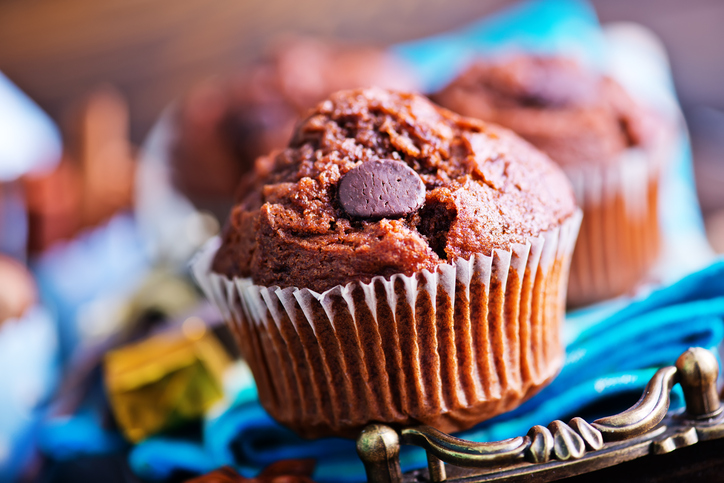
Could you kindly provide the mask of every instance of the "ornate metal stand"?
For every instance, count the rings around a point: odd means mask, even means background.
[[[662,454],[703,441],[724,437],[724,417],[716,385],[719,369],[716,359],[708,350],[693,347],[681,355],[674,366],[665,367],[657,371],[637,403],[625,412],[589,423],[577,417],[566,423],[556,419],[546,427],[534,425],[526,436],[488,443],[476,443],[456,438],[427,426],[410,427],[397,431],[382,424],[371,424],[363,430],[357,441],[357,450],[366,468],[368,481],[378,483],[463,481],[467,483],[482,482],[551,481],[600,469],[651,454]],[[403,474],[399,468],[399,444],[409,444],[423,447],[427,452],[428,468]],[[677,383],[682,384],[686,405],[685,411],[667,415],[672,387]]]

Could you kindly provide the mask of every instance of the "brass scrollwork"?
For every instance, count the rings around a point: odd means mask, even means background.
[[[599,419],[593,422],[592,426],[602,433],[604,441],[614,441],[627,439],[642,434],[656,426],[665,416],[670,403],[670,392],[676,379],[677,371],[676,367],[670,366],[658,370],[647,385],[642,396],[636,404],[629,409],[617,415]]]
[[[401,438],[402,442],[422,447],[443,461],[448,463],[469,466],[488,466],[492,464],[502,464],[522,457],[524,449],[531,443],[527,437],[518,437],[490,443],[476,443],[454,437],[428,426],[420,426],[401,430]]]
[[[544,463],[550,460],[550,457],[553,450],[554,441],[551,433],[549,429],[540,425],[536,425],[531,428],[527,435],[531,441],[530,445],[526,448],[525,455],[525,459],[532,463]]]
[[[604,444],[602,433],[588,423],[583,419],[579,417],[574,417],[568,424],[581,436],[585,443],[588,450],[591,451],[595,451],[601,449]]]
[[[676,365],[662,368],[650,380],[638,402],[623,413],[597,420],[590,424],[576,416],[567,424],[557,419],[547,426],[533,426],[526,436],[495,442],[477,443],[457,438],[427,426],[405,428],[397,432],[385,425],[369,425],[358,439],[358,452],[366,467],[369,481],[376,483],[397,483],[403,481],[398,456],[400,443],[420,446],[426,450],[428,458],[428,480],[435,482],[448,481],[445,464],[472,469],[467,472],[456,471],[466,482],[526,479],[535,474],[545,477],[545,471],[555,471],[556,477],[569,476],[612,465],[652,453],[666,453],[705,439],[724,437],[724,417],[716,386],[719,368],[715,357],[706,349],[692,348],[681,355]],[[666,418],[670,402],[670,391],[677,382],[683,386],[686,404],[686,415]],[[419,473],[414,476],[419,481],[421,477]]]
[[[556,459],[563,461],[581,458],[585,453],[585,442],[572,428],[561,421],[557,420],[549,424],[548,428],[551,432],[554,440],[553,453]]]

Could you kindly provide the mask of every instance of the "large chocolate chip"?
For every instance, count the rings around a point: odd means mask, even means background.
[[[423,205],[425,198],[425,186],[419,175],[404,162],[392,160],[376,160],[362,163],[345,174],[340,181],[338,191],[340,202],[343,208],[350,216],[364,218],[390,218],[399,217],[415,211]]]

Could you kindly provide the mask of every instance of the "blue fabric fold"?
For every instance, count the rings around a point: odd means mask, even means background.
[[[136,474],[147,480],[154,481],[165,480],[175,473],[181,471],[199,474],[210,472],[219,466],[213,460],[205,449],[199,442],[172,438],[156,437],[147,440],[135,447],[129,456],[129,464]]]
[[[86,411],[71,417],[61,417],[48,419],[39,427],[37,442],[40,451],[56,460],[69,460],[88,455],[99,455],[116,453],[126,448],[127,444],[121,435],[115,431],[103,429],[98,422],[98,418]]]

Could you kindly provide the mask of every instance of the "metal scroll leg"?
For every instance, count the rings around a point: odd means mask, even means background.
[[[712,418],[723,412],[716,386],[719,369],[718,363],[714,355],[708,350],[696,347],[687,350],[675,361],[685,399],[687,416],[691,419],[699,420]]]
[[[378,483],[399,483],[402,478],[399,460],[399,437],[396,431],[387,426],[379,424],[372,424],[363,429],[357,440],[357,451],[365,467],[368,481]]]
[[[430,480],[435,483],[439,483],[443,482],[447,479],[445,467],[443,462],[438,458],[429,452],[427,452],[428,470],[429,470]]]

